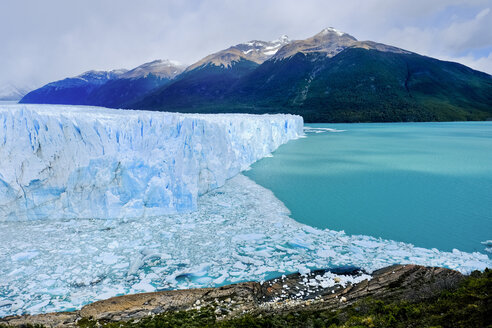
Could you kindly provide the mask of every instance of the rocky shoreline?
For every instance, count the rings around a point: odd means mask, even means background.
[[[369,278],[354,284],[346,283],[340,278],[325,279],[330,272],[322,270],[303,275],[297,273],[264,282],[248,282],[213,288],[165,291],[121,296],[88,304],[78,311],[6,317],[0,319],[0,325],[19,327],[31,325],[41,325],[49,327],[77,327],[79,322],[89,320],[102,323],[134,321],[168,312],[195,310],[206,308],[213,309],[218,320],[226,320],[240,317],[246,314],[258,316],[280,315],[297,311],[313,311],[342,309],[366,298],[415,302],[431,298],[445,290],[454,289],[464,278],[463,274],[450,269],[412,265],[395,265],[374,272]],[[352,276],[361,276],[360,271],[346,273]]]

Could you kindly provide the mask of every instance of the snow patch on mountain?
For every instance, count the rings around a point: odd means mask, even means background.
[[[91,70],[83,73],[73,78],[77,79],[93,84],[103,84],[110,80],[119,78],[128,71],[125,69],[115,69],[117,70],[105,71]],[[66,79],[61,81],[68,80]],[[53,82],[56,83],[58,82]]]
[[[220,66],[227,68],[232,66],[234,62],[237,62],[241,60],[248,60],[260,64],[267,60],[277,53],[277,51],[287,44],[291,42],[287,35],[283,35],[274,41],[266,41],[254,40],[236,45],[208,56],[185,69],[188,71],[209,65]]]
[[[184,65],[176,61],[168,60],[156,60],[151,62],[143,64],[127,72],[120,77],[123,78],[144,78],[151,74],[161,78],[172,79],[181,73],[185,69]]]

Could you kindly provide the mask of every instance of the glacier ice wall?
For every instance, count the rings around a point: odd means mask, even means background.
[[[263,115],[229,114],[204,115],[120,110],[93,107],[44,105],[5,105],[0,107],[0,220],[26,220],[48,218],[112,218],[150,216],[189,211],[195,209],[199,195],[224,184],[225,180],[234,176],[254,162],[270,153],[283,143],[302,135],[303,122],[301,116],[285,115]]]

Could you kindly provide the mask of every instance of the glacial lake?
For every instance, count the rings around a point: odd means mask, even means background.
[[[318,269],[359,268],[367,273],[396,263],[446,267],[465,273],[492,266],[483,241],[492,239],[490,226],[492,210],[492,123],[445,123],[441,124],[384,124],[308,125],[300,139],[289,141],[268,157],[255,163],[251,170],[227,180],[225,184],[198,197],[196,211],[155,216],[145,215],[115,217],[108,216],[53,218],[0,220],[0,317],[17,314],[75,310],[94,301],[120,295],[175,289],[210,287],[245,281],[260,281],[294,272],[304,273]],[[102,140],[93,133],[94,125],[80,123],[78,134],[65,134],[70,123],[63,119],[65,136],[79,135],[84,142]],[[37,115],[36,122],[42,121],[43,108],[25,108],[19,131],[24,131],[24,124]],[[108,138],[108,146],[122,145],[119,138]],[[151,132],[146,145],[153,149],[155,132]],[[121,124],[121,132],[132,132],[132,125]],[[265,147],[264,141],[248,140],[255,147]],[[51,116],[58,109],[45,106]],[[74,113],[87,110],[74,105]],[[55,128],[38,130],[49,131],[56,137]],[[56,139],[47,138],[48,148]],[[101,108],[96,116],[109,110]],[[37,130],[34,124],[27,132]],[[137,175],[137,182],[146,181]],[[28,146],[26,154],[32,155]],[[254,152],[256,148],[244,150]]]
[[[348,235],[359,234],[406,242],[422,247],[450,251],[455,248],[462,251],[487,253],[481,242],[492,239],[492,122],[456,122],[450,123],[324,124],[306,124],[306,138],[299,139],[282,146],[269,158],[265,158],[255,163],[245,174],[260,185],[272,191],[290,210],[294,220],[321,229],[344,230]]]

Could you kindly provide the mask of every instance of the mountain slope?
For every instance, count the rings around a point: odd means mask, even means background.
[[[283,36],[276,40],[268,42],[255,40],[233,46],[210,55],[191,65],[172,83],[156,90],[134,103],[124,104],[128,108],[134,108],[135,104],[140,107],[150,109],[177,108],[183,112],[194,112],[203,107],[210,107],[221,106],[225,100],[224,96],[229,95],[235,84],[242,78],[255,70],[261,63],[270,58],[283,46],[290,42],[287,36]]]
[[[110,81],[92,91],[87,97],[87,101],[93,105],[103,106],[113,108],[121,107],[125,104],[136,100],[145,94],[168,83],[183,71],[184,67],[180,64],[166,60],[158,60],[141,65],[123,74],[119,78]]]
[[[259,65],[252,61],[246,60],[241,58],[237,61],[232,61],[227,68],[222,65],[218,66],[210,63],[184,73],[171,83],[160,88],[146,95],[141,99],[135,103],[129,103],[125,105],[128,108],[144,108],[152,110],[159,109],[175,109],[180,112],[201,112],[206,107],[222,106],[229,99],[224,96],[230,97],[232,88],[241,78],[255,70]],[[206,112],[227,112],[227,110],[217,111],[212,109]]]
[[[120,70],[107,72],[103,71],[90,71],[76,77],[53,82],[31,92],[21,99],[21,103],[27,103],[67,104],[80,105],[93,105],[109,107],[118,107],[127,102],[133,101],[150,91],[164,85],[181,73],[185,69],[182,65],[166,60],[157,60],[152,62],[141,65],[129,71],[125,70]]]
[[[241,103],[250,103],[266,112],[286,111],[303,115],[306,121],[318,122],[426,121],[481,120],[492,117],[492,78],[487,74],[475,71],[459,64],[441,61],[411,53],[384,52],[372,49],[348,48],[331,58],[315,54],[304,55],[300,53],[281,62],[266,63],[256,71],[241,82],[236,92],[243,95]],[[291,79],[293,67],[297,67],[299,72],[297,78]],[[281,66],[289,68],[283,70]]]
[[[33,103],[53,103],[94,105],[110,107],[167,111],[208,113],[227,112],[273,113],[286,112],[302,115],[307,122],[366,122],[483,120],[492,119],[492,76],[456,63],[446,62],[417,54],[406,50],[372,41],[358,41],[355,37],[332,28],[327,28],[307,39],[291,41],[285,36],[271,42],[255,40],[233,46],[210,55],[186,68],[169,61],[156,61],[147,63],[129,71],[87,72],[77,77],[51,83],[26,95],[20,102]]]
[[[365,122],[482,120],[492,118],[492,76],[456,63],[446,62],[423,56],[398,48],[370,41],[358,41],[350,35],[329,28],[306,40],[293,41],[280,48],[271,58],[218,86],[216,81],[224,78],[220,73],[227,74],[224,68],[212,78],[195,79],[192,88],[180,78],[127,107],[132,108],[190,112],[238,112],[271,113],[286,112],[302,115],[307,122]],[[197,68],[188,73],[197,75]]]
[[[111,80],[116,79],[123,74],[127,72],[126,70],[116,70],[112,71],[88,71],[78,76],[49,83],[41,88],[31,91],[21,99],[20,103],[34,103],[61,104],[87,105],[92,104],[87,101],[87,97],[93,90]]]
[[[285,34],[278,39],[273,41],[264,41],[254,40],[233,46],[205,57],[199,61],[189,66],[186,70],[188,72],[200,67],[211,65],[226,68],[231,67],[232,63],[244,60],[253,62],[259,65],[277,53],[278,50],[291,42]]]

